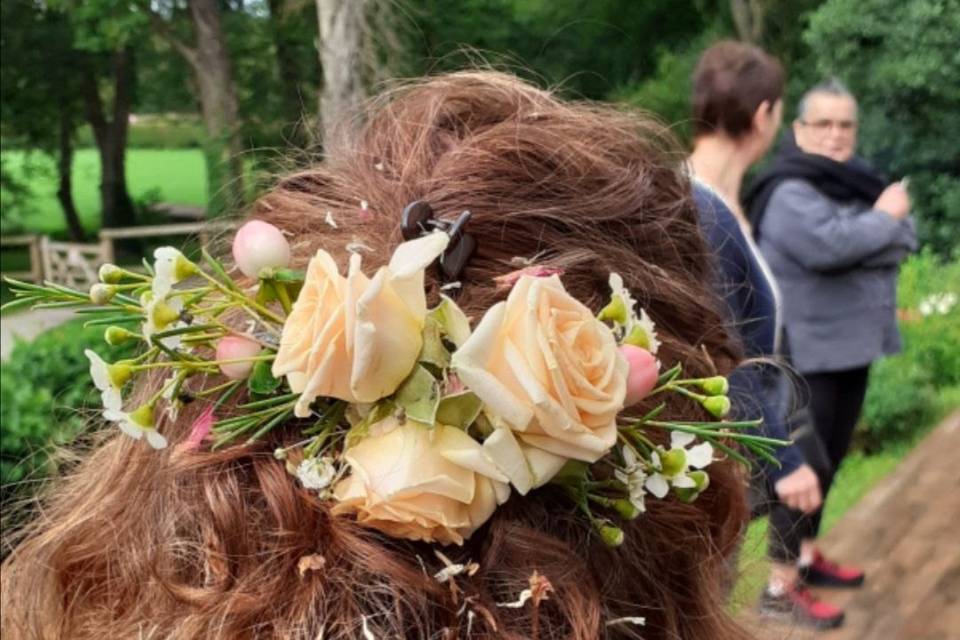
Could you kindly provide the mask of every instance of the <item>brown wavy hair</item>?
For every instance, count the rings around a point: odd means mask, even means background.
[[[741,476],[729,460],[710,466],[711,486],[693,505],[670,499],[648,501],[648,513],[626,525],[626,541],[617,549],[605,548],[563,495],[550,487],[512,498],[463,546],[442,549],[455,561],[477,561],[480,570],[453,588],[430,577],[443,566],[428,545],[390,539],[329,513],[329,506],[297,484],[271,452],[297,439],[296,429],[276,429],[265,443],[211,452],[181,449],[198,408],[191,408],[176,421],[159,425],[172,445],[159,453],[112,431],[91,435],[95,445],[63,475],[50,483],[33,522],[20,533],[3,567],[3,634],[5,638],[363,638],[365,627],[375,638],[680,638],[722,640],[747,637],[723,609],[727,563],[745,518]],[[608,293],[608,273],[618,271],[657,324],[663,343],[659,356],[667,367],[681,361],[692,376],[728,371],[735,361],[711,292],[707,250],[698,231],[688,180],[680,168],[683,153],[662,127],[645,116],[596,105],[568,103],[505,74],[470,72],[432,78],[385,93],[345,129],[342,141],[319,165],[287,175],[253,206],[252,215],[275,224],[292,236],[298,266],[322,246],[345,264],[347,243],[365,244],[367,268],[384,263],[401,239],[399,215],[411,200],[425,200],[445,219],[470,209],[469,230],[480,242],[463,275],[458,301],[474,319],[503,295],[492,278],[530,262],[562,268],[566,289],[597,310]],[[525,589],[533,571],[547,578],[554,590],[538,606],[500,607]],[[675,401],[667,408],[671,417],[694,419],[702,414],[688,403]],[[615,621],[623,616],[644,616],[645,627]],[[439,283],[431,270],[428,287],[435,300]],[[311,570],[297,570],[302,558],[312,558]]]

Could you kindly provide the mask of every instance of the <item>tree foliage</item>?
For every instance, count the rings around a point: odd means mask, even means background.
[[[851,87],[860,104],[861,148],[865,155],[895,177],[909,176],[915,212],[921,223],[921,238],[943,254],[952,250],[960,237],[960,151],[956,143],[956,132],[960,131],[960,51],[956,46],[960,29],[960,3],[956,0],[863,0],[855,3],[844,0],[827,0],[811,17],[805,39],[819,73],[839,77]]]

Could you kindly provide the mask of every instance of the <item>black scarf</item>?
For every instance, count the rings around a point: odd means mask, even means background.
[[[803,152],[796,145],[792,132],[788,131],[783,137],[773,161],[752,182],[744,197],[747,213],[758,238],[762,219],[775,188],[783,181],[789,179],[803,179],[831,199],[844,203],[855,201],[864,201],[872,203],[878,198],[888,183],[885,177],[861,158],[857,157],[842,163],[823,156]]]

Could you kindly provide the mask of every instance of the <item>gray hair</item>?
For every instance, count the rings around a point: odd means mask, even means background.
[[[824,94],[841,97],[848,97],[857,105],[856,99],[844,83],[835,77],[831,77],[815,85],[804,93],[799,102],[797,108],[797,118],[802,120],[806,113],[809,100],[814,94]]]

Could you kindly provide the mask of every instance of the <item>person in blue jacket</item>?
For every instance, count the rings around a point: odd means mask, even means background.
[[[783,439],[792,437],[805,446],[792,445],[778,450],[778,465],[762,466],[751,493],[756,505],[769,507],[771,575],[761,600],[761,614],[790,618],[794,623],[828,629],[842,624],[844,611],[815,597],[801,578],[799,567],[802,543],[796,524],[803,513],[815,512],[821,505],[820,479],[810,462],[818,459],[820,450],[808,414],[804,412],[791,376],[774,361],[785,362],[787,345],[783,343],[780,291],[771,271],[751,237],[752,230],[739,199],[745,172],[762,158],[771,147],[782,120],[784,73],[778,61],[757,47],[737,42],[719,42],[703,53],[693,76],[694,148],[687,164],[695,179],[694,194],[699,210],[703,231],[714,252],[717,290],[726,303],[729,319],[748,359],[731,377],[731,397],[738,419],[763,418],[763,434]]]

